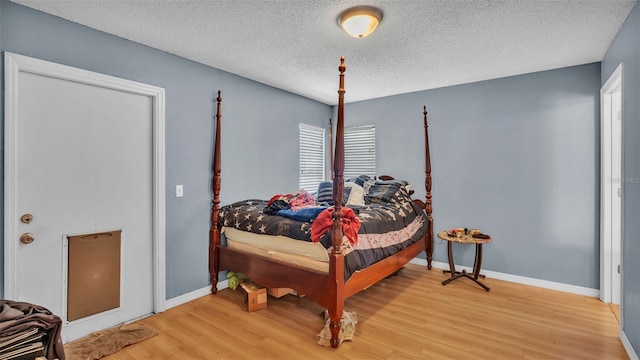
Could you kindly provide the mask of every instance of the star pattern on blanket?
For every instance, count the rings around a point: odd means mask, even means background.
[[[311,224],[305,222],[301,224],[300,230],[305,233],[310,233],[311,229]]]
[[[373,218],[372,215],[366,212],[362,212],[357,216],[361,219],[371,219]]]
[[[263,212],[268,206],[267,200],[257,200],[253,199],[235,203],[222,207],[220,212],[221,222],[224,226],[232,226],[238,229],[258,234],[279,235],[311,242],[312,222],[299,221]],[[368,233],[374,233],[383,234],[394,229],[389,227],[389,220],[400,225],[390,225],[396,229],[404,226],[415,217],[415,208],[410,197],[397,196],[387,203],[369,203],[361,207],[357,206],[353,208],[361,222],[363,230]]]
[[[390,210],[384,210],[388,215],[391,218],[395,221],[396,219],[395,212]]]
[[[312,228],[310,222],[297,221],[279,216],[265,214],[263,211],[267,206],[267,202],[263,200],[248,200],[228,205],[223,207],[220,212],[221,220],[224,226],[231,226],[238,229],[259,234],[282,235],[306,241],[311,241],[311,234]]]

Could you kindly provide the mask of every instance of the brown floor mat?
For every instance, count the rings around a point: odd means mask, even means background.
[[[147,327],[143,324],[123,324],[118,327],[108,329],[92,333],[85,337],[69,343],[65,344],[64,348],[67,360],[93,360],[101,358],[114,353],[129,345],[148,339],[158,334],[156,330]]]

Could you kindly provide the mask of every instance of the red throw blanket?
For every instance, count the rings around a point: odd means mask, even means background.
[[[357,243],[358,239],[357,235],[360,228],[360,221],[357,217],[352,209],[346,207],[342,207],[342,229],[343,233],[348,239],[351,245],[355,245]],[[312,233],[311,237],[313,242],[318,242],[321,236],[331,229],[332,225],[332,215],[335,207],[330,207],[320,213],[312,224]]]

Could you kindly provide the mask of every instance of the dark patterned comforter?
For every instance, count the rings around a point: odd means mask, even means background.
[[[349,279],[353,273],[402,250],[421,239],[427,232],[428,225],[423,211],[413,204],[409,196],[404,196],[387,203],[369,203],[364,206],[351,206],[361,222],[356,245],[352,245],[347,241],[343,241],[342,248],[345,255],[345,281]],[[268,215],[262,212],[268,202],[264,200],[247,200],[224,206],[221,210],[221,225],[259,234],[272,235],[280,235],[299,240],[311,242],[311,233],[312,223],[295,220],[276,215]],[[331,245],[331,231],[322,236],[320,241],[325,248],[330,249]]]

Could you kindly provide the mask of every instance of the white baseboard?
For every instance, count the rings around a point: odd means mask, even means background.
[[[599,296],[599,290],[595,289],[566,284],[543,280],[508,274],[486,270],[482,270],[482,274],[486,275],[487,277],[516,283],[544,288],[548,289],[561,291],[581,295],[598,298]],[[435,261],[432,261],[432,267],[440,269],[449,269],[449,264]],[[424,266],[428,266],[426,259],[414,258],[411,263]],[[471,272],[472,268],[455,264],[456,269],[465,270]]]
[[[639,358],[633,347],[630,342],[625,332],[621,329],[620,333],[620,337],[621,341],[630,360],[639,360]]]
[[[207,295],[211,294],[211,286],[207,286],[188,293],[175,297],[166,301],[166,308],[169,309],[199,298]],[[228,280],[224,280],[219,282],[217,288],[219,291],[228,287]]]

